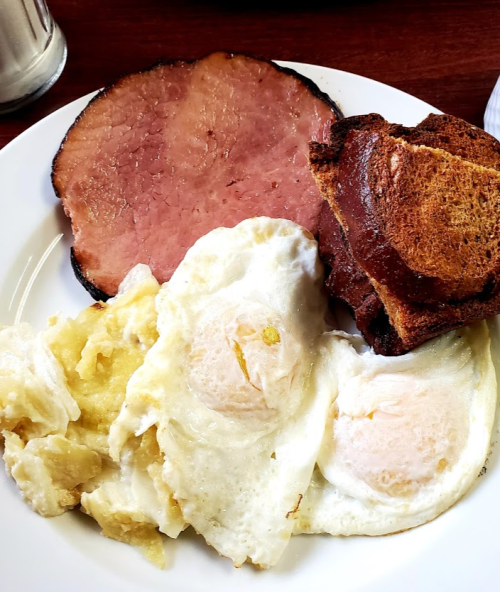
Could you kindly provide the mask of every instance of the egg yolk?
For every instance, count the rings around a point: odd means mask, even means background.
[[[285,407],[291,387],[300,366],[302,347],[300,343],[284,326],[277,314],[263,305],[247,302],[244,307],[231,305],[215,307],[206,311],[198,321],[188,357],[189,386],[208,408],[229,416],[257,416],[263,419],[272,417],[281,407]]]
[[[386,375],[359,387],[359,400],[342,411],[342,400],[334,412],[333,429],[333,446],[336,460],[350,469],[352,474],[375,490],[393,497],[406,497],[414,495],[418,489],[442,473],[457,460],[468,435],[467,407],[458,393],[441,381],[438,386],[431,381],[427,384],[395,376]]]

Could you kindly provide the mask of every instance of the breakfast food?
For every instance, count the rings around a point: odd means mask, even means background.
[[[334,268],[327,284],[333,295],[343,298],[354,310],[358,326],[377,353],[400,354],[436,335],[499,312],[500,302],[498,275],[500,259],[497,208],[500,183],[500,144],[486,133],[450,116],[431,115],[415,128],[390,125],[377,114],[350,118],[332,126],[329,145],[312,143],[310,155],[311,168],[332,211],[323,206],[320,230],[320,249],[326,261]],[[350,272],[355,281],[348,287],[337,279]]]
[[[42,516],[55,516],[77,507],[96,520],[105,536],[136,546],[157,566],[165,565],[162,533],[175,539],[189,524],[219,553],[239,566],[248,561],[264,569],[277,564],[292,534],[312,533],[381,535],[429,522],[465,495],[486,459],[495,415],[496,387],[487,326],[484,322],[452,332],[396,359],[378,357],[356,338],[330,329],[325,320],[324,272],[312,232],[319,231],[321,256],[331,266],[326,289],[352,306],[359,327],[377,352],[400,354],[438,334],[499,310],[497,213],[500,173],[500,145],[486,134],[451,116],[430,116],[414,129],[390,124],[375,114],[332,123],[340,116],[334,104],[309,81],[291,71],[249,56],[216,53],[197,61],[167,63],[124,78],[98,95],[73,125],[54,162],[53,181],[76,235],[72,263],[82,282],[94,296],[117,297],[91,306],[74,320],[56,316],[38,336],[26,324],[0,330],[0,428],[5,444],[4,461],[27,503]],[[310,163],[319,191],[307,169],[306,146],[311,139]]]
[[[133,372],[141,365],[147,351],[157,340],[156,322],[157,318],[154,300],[160,286],[146,269],[136,268],[123,284],[123,292],[118,299],[109,304],[97,303],[81,312],[75,320],[57,316],[50,320],[52,324],[43,335],[44,342],[63,369],[68,391],[82,412],[80,418],[68,425],[68,432],[73,440],[78,441],[102,455],[108,455],[107,438],[110,426],[120,410],[128,380]],[[134,289],[125,289],[128,285]]]
[[[78,406],[65,387],[63,372],[50,350],[40,338],[36,336],[28,324],[20,324],[9,327],[2,327],[0,333],[0,428],[8,430],[16,429],[27,439],[43,437],[49,434],[65,433],[69,422],[77,420],[80,414]]]
[[[162,539],[157,529],[173,537],[177,536],[185,524],[167,486],[160,477],[163,460],[152,431],[129,441],[120,463],[114,463],[109,456],[108,441],[109,427],[120,411],[129,377],[141,364],[148,350],[157,339],[155,299],[159,285],[145,266],[137,266],[122,284],[120,295],[108,303],[97,303],[81,312],[76,319],[53,317],[45,331],[35,335],[26,323],[0,329],[0,430],[5,441],[4,461],[27,503],[40,514],[47,517],[59,515],[81,503],[82,509],[95,518],[107,536],[136,545],[157,565],[165,565]]]
[[[299,511],[295,532],[316,533],[327,532],[333,535],[381,535],[405,530],[431,520],[455,503],[470,487],[482,469],[489,448],[496,407],[496,379],[490,352],[490,336],[486,321],[448,333],[400,357],[390,358],[375,355],[370,350],[359,354],[354,347],[337,351],[339,371],[339,393],[331,408],[316,471]]]
[[[168,280],[188,249],[199,238],[218,226],[230,227],[247,218],[264,215],[290,219],[316,233],[322,199],[307,167],[307,144],[309,140],[326,141],[330,124],[341,116],[337,107],[313,82],[272,62],[243,55],[218,52],[193,62],[179,61],[158,65],[147,71],[125,77],[96,96],[70,129],[53,163],[53,184],[72,223],[74,238],[72,261],[78,277],[94,297],[104,299],[114,294],[126,273],[137,263],[146,263],[160,283]]]
[[[449,333],[402,357],[389,359],[366,350],[361,338],[328,329],[322,267],[313,235],[292,221],[262,217],[210,232],[191,248],[169,282],[160,287],[145,265],[136,266],[125,278],[117,297],[84,310],[76,319],[51,318],[49,328],[36,335],[24,324],[0,330],[0,429],[5,442],[4,462],[26,501],[43,516],[54,516],[78,506],[98,522],[104,535],[137,547],[158,567],[165,563],[161,532],[175,539],[188,524],[221,554],[239,566],[247,560],[265,569],[277,563],[293,533],[380,534],[402,530],[426,522],[447,509],[469,488],[486,458],[496,406],[496,386],[486,323]]]
[[[231,558],[237,567],[248,560],[265,569],[277,563],[293,531],[294,517],[309,484],[322,436],[327,408],[336,384],[332,364],[317,354],[325,324],[326,300],[320,289],[324,273],[317,256],[317,244],[312,235],[291,221],[259,218],[241,222],[236,228],[215,230],[198,241],[190,250],[170,281],[162,287],[157,301],[160,337],[129,383],[125,404],[110,433],[111,450],[116,460],[128,437],[157,425],[159,446],[165,456],[164,475],[185,518],[221,555]],[[339,341],[334,335],[325,339]]]

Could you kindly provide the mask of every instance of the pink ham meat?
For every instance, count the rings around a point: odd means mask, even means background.
[[[330,125],[341,116],[335,104],[308,79],[267,61],[246,56],[218,52],[193,62],[178,61],[155,66],[151,70],[126,76],[94,98],[70,129],[54,161],[53,184],[72,223],[74,242],[72,253],[73,266],[81,282],[96,299],[115,295],[120,281],[136,263],[147,263],[160,283],[168,280],[188,249],[200,237],[216,227],[232,227],[244,219],[263,215],[291,219],[316,233],[322,199],[307,166],[308,141],[327,142]]]

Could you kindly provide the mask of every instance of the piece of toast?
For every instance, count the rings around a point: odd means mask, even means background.
[[[310,166],[321,190],[347,233],[346,239],[332,221],[332,214],[323,208],[323,222],[320,228],[320,250],[325,261],[333,268],[326,285],[331,294],[346,301],[353,309],[358,327],[378,353],[399,354],[435,335],[500,311],[497,279],[500,262],[496,209],[500,188],[500,144],[485,132],[451,116],[431,115],[415,128],[392,125],[374,114],[346,119],[331,128],[330,145],[311,144]],[[349,275],[354,269],[352,286],[364,286],[363,297],[340,285],[339,278]],[[334,256],[327,250],[335,243]]]

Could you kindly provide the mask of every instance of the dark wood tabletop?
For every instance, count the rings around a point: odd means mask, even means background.
[[[404,0],[301,2],[301,8],[295,8],[293,2],[252,1],[224,2],[141,0],[48,0],[49,8],[66,36],[68,45],[68,62],[60,79],[46,94],[33,104],[15,113],[0,117],[0,148],[37,121],[65,104],[112,81],[123,73],[143,69],[160,58],[195,58],[217,49],[249,52],[270,58],[318,64],[352,72],[381,81],[418,97],[440,109],[482,126],[485,106],[500,71],[500,2],[496,0],[425,0],[410,2]]]

